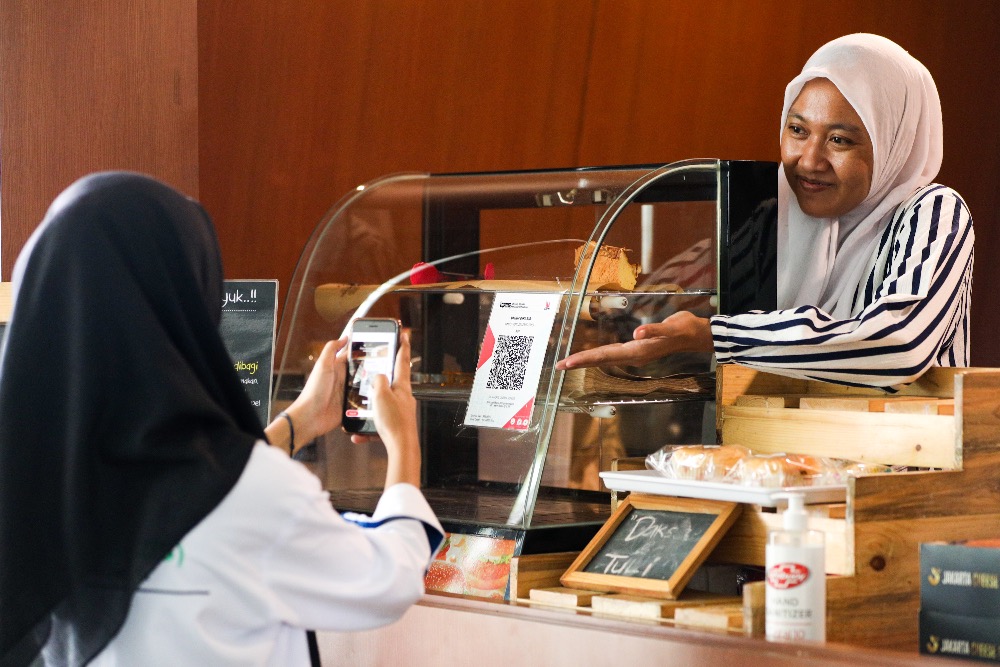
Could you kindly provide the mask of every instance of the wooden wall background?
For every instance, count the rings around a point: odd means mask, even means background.
[[[820,44],[842,34],[869,30],[896,40],[927,65],[938,82],[945,116],[945,162],[938,179],[962,192],[973,212],[977,231],[972,363],[1000,367],[991,332],[1000,328],[1000,313],[991,308],[990,293],[1000,286],[998,215],[1000,211],[1000,132],[992,118],[1000,103],[995,51],[1000,41],[1000,4],[991,0],[896,0],[830,0],[822,5],[775,0],[48,0],[0,0],[3,277],[8,278],[14,256],[50,199],[74,177],[94,168],[141,167],[199,196],[217,223],[229,277],[278,279],[286,286],[305,241],[327,209],[354,186],[389,173],[526,169],[672,161],[685,158],[776,159],[782,88]],[[189,78],[196,21],[197,127],[190,126]],[[93,60],[103,50],[113,50],[118,68]]]
[[[124,169],[151,173],[194,197],[198,194],[198,101],[197,0],[0,0],[0,221],[2,280],[9,280],[16,255],[57,194],[81,175],[104,169]]]

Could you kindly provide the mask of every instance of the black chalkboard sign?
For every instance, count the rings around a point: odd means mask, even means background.
[[[633,509],[584,568],[584,572],[669,580],[690,552],[715,522],[716,516],[711,514],[655,510]]]
[[[267,424],[270,418],[270,401],[276,317],[277,280],[226,280],[223,300],[220,332],[241,382],[263,425]]]
[[[646,495],[632,493],[625,500],[560,580],[565,587],[604,591],[613,591],[672,598],[676,597],[737,517],[741,506],[737,503]]]

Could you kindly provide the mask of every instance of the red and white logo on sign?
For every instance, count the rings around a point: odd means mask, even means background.
[[[802,584],[809,578],[809,569],[804,565],[797,563],[790,562],[788,563],[779,563],[772,566],[767,570],[766,574],[767,584],[772,588],[781,590],[790,589]]]

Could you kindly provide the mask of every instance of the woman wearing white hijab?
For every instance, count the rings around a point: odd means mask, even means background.
[[[782,167],[778,175],[778,311],[700,318],[688,312],[676,313],[662,322],[638,327],[631,342],[578,352],[559,362],[557,369],[625,363],[637,366],[673,352],[714,349],[718,363],[735,362],[766,371],[851,385],[891,387],[912,381],[931,366],[966,366],[969,362],[969,327],[974,235],[970,213],[961,197],[952,189],[933,183],[943,159],[943,131],[940,103],[935,84],[926,68],[897,44],[877,35],[855,34],[836,39],[820,48],[786,88],[780,136]]]

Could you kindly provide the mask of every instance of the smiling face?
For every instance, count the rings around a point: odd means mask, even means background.
[[[851,211],[866,198],[871,188],[874,160],[872,142],[861,118],[832,82],[827,79],[818,78],[807,81],[790,108],[781,135],[780,147],[783,170],[802,211],[811,216],[827,218],[839,217]]]

